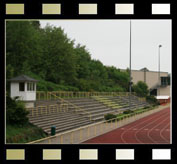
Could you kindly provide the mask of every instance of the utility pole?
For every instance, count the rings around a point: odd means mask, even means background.
[[[128,74],[130,74],[129,87],[129,111],[131,108],[131,19],[130,22],[130,64],[129,62],[130,66],[129,64],[130,69],[130,73]]]
[[[158,74],[159,84],[159,97],[160,95],[160,87],[161,83],[160,80],[161,82],[160,75],[160,49],[162,46],[163,45],[159,45],[159,53],[158,54],[159,58],[158,63],[159,61],[159,70]]]

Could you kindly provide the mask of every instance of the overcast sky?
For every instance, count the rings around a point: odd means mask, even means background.
[[[92,59],[98,59],[105,65],[112,66],[122,69],[126,69],[129,65],[129,36],[130,20],[44,20],[40,21],[41,27],[45,27],[47,23],[54,26],[62,27],[69,38],[75,41],[76,44],[79,43],[86,46],[87,50],[90,52]],[[171,54],[172,56],[171,47],[171,20],[132,20],[132,69],[138,70],[142,68],[146,67],[150,70],[154,71],[158,71],[158,47],[160,43],[162,45],[160,59],[160,70],[171,73]]]

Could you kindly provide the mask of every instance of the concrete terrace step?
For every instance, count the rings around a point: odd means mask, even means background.
[[[30,115],[29,119],[32,120],[41,120],[52,117],[52,118],[66,116],[66,115],[70,115],[69,112],[57,112],[59,113],[54,113],[41,115],[36,117],[36,116],[31,117]]]
[[[81,108],[90,107],[105,106],[103,104],[96,102],[95,103],[83,104],[78,104],[72,103],[75,105]],[[70,108],[74,108],[74,106],[70,105],[69,109]]]
[[[99,116],[101,117],[96,117],[92,119],[94,122],[104,121],[102,120],[104,120],[104,116]]]
[[[77,118],[73,119],[71,118],[69,119],[66,120],[68,121],[64,120],[58,120],[50,121],[46,121],[42,123],[36,123],[36,125],[42,127],[44,129],[51,126],[51,125],[55,125],[56,126],[57,125],[61,127],[63,127],[67,125],[72,125],[72,124],[77,122],[78,123],[88,121],[86,122],[90,122],[90,120],[85,118]]]
[[[56,134],[62,133],[67,131],[71,130],[82,127],[82,126],[91,125],[88,123],[83,123],[79,125],[75,125],[67,127],[60,129],[56,129]],[[44,130],[49,134],[50,134],[50,129],[46,129],[48,130]]]
[[[36,106],[50,104],[56,104],[60,101],[58,100],[37,100],[36,102]]]
[[[82,108],[84,110],[88,112],[91,112],[92,111],[100,110],[100,111],[105,109],[111,109],[105,106],[96,106],[96,107]],[[100,109],[102,109],[100,110]]]
[[[103,116],[104,119],[104,115],[110,113],[114,113],[118,111],[106,111],[101,113],[96,113],[92,115],[92,119],[96,118],[94,117],[99,117]]]
[[[82,126],[93,123],[88,119],[90,118],[82,117],[82,116],[78,114],[69,113],[65,112],[67,113],[62,113],[62,116],[61,113],[58,115],[54,114],[52,115],[39,117],[29,121],[31,122],[39,127],[40,127],[45,131],[49,133],[51,129],[50,130],[51,126],[56,126],[57,130],[58,128],[57,132],[64,131],[70,129],[71,129]]]
[[[100,102],[94,101],[92,102],[85,102],[75,103],[71,103],[78,106],[85,106],[96,105],[100,105]]]
[[[137,106],[131,106],[130,109],[137,109]],[[129,106],[125,108],[122,109],[127,110],[129,109]],[[138,108],[145,107],[143,106],[138,106]]]
[[[38,123],[43,122],[41,123],[52,121],[58,120],[60,123],[60,120],[64,121],[62,120],[76,119],[80,119],[81,118],[85,119],[85,117],[81,117],[80,115],[65,115],[59,116],[55,115],[57,116],[48,116],[41,118],[37,119],[33,120],[35,119],[31,119],[29,120],[33,123]]]
[[[90,98],[78,98],[80,99],[76,98],[78,99],[63,99],[65,100],[72,103],[73,101],[74,103],[81,102],[87,102],[94,101],[94,99]]]
[[[129,109],[129,96],[109,96],[105,97],[103,96],[100,98],[96,96],[97,97],[85,98],[75,98],[63,99],[70,103],[68,106],[68,112],[63,112],[53,113],[48,116],[42,116],[37,118],[33,117],[30,118],[31,123],[32,122],[43,129],[47,132],[50,133],[51,129],[50,130],[51,126],[56,126],[56,133],[62,132],[90,124],[94,122],[100,121],[104,119],[104,115],[110,113],[115,113],[113,114]],[[139,101],[137,97],[131,97],[131,105],[130,109],[132,110],[143,107],[148,105],[148,103]],[[45,106],[59,104],[61,100],[53,100],[51,101],[38,101],[36,104],[40,106]],[[90,115],[89,115],[83,112],[79,112],[75,113],[74,111],[75,106],[70,105],[73,104],[78,107],[89,113],[90,113]],[[91,114],[92,121],[88,120]]]
[[[61,126],[55,125],[56,127],[56,133],[58,133],[73,129],[87,125],[92,124],[90,122],[86,121],[85,122],[73,123],[69,125],[69,124],[65,126],[59,127]],[[50,130],[50,125],[48,128],[47,126],[44,130],[48,133],[50,134],[51,128]]]
[[[91,112],[91,116],[92,116],[97,113],[103,114],[105,112],[113,112],[117,110],[111,109],[107,108],[109,109],[100,110],[96,110]]]

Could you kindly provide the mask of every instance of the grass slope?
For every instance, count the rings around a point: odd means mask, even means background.
[[[6,143],[24,143],[31,142],[31,141],[46,137],[47,137],[46,133],[41,129],[29,123],[29,124],[22,126],[21,127],[16,125],[11,125],[7,124],[6,127]]]

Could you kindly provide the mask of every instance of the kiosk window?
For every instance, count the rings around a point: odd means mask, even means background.
[[[19,83],[19,91],[25,91],[25,83]]]
[[[34,91],[35,89],[35,84],[33,83],[27,83],[27,91]]]

